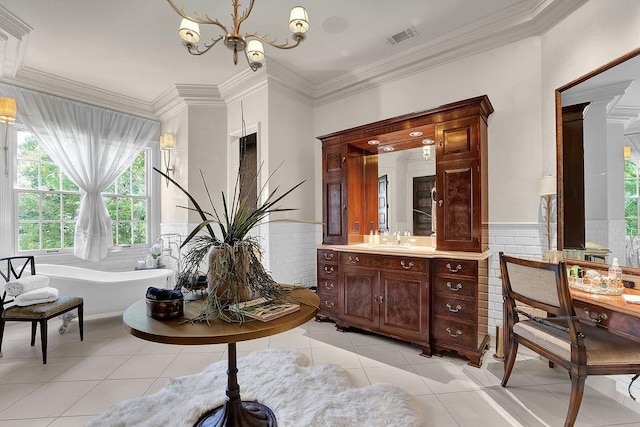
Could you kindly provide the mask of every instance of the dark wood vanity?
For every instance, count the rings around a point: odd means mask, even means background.
[[[333,320],[339,330],[354,327],[410,342],[421,348],[425,356],[451,350],[469,358],[471,366],[479,366],[489,343],[487,330],[488,312],[488,237],[487,120],[493,109],[487,97],[482,96],[421,112],[413,113],[319,137],[322,143],[323,162],[323,244],[317,251],[318,290],[321,305],[317,320]],[[436,230],[435,247],[404,247],[400,245],[375,245],[368,242],[371,230],[378,230],[378,156],[390,150],[395,151],[418,147],[431,142],[435,143],[436,163]]]

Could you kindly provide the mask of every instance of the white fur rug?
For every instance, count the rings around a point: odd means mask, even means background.
[[[254,352],[238,360],[238,378],[242,400],[257,400],[273,409],[279,427],[296,427],[407,426],[425,426],[413,397],[398,387],[386,384],[376,384],[361,388],[352,387],[346,370],[336,365],[311,365],[307,357],[297,350],[276,348]],[[223,360],[212,365],[199,374],[173,378],[157,393],[120,402],[101,414],[88,425],[92,427],[101,426],[191,426],[207,411],[223,404],[225,398],[227,361]]]

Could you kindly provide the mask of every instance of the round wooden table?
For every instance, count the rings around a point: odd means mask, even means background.
[[[239,325],[217,320],[209,322],[182,323],[185,319],[194,318],[200,314],[203,299],[186,303],[184,318],[169,320],[156,320],[146,315],[146,300],[140,300],[126,310],[123,315],[124,324],[132,335],[145,340],[162,343],[185,345],[193,345],[223,343],[228,343],[228,379],[226,392],[227,398],[224,404],[207,413],[197,422],[195,426],[276,426],[275,414],[265,405],[241,400],[237,378],[236,342],[244,341],[274,335],[302,325],[315,316],[320,299],[314,292],[304,289],[294,289],[286,299],[300,304],[300,310],[267,322],[252,320]]]

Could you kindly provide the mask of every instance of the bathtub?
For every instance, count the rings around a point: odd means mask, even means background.
[[[36,264],[36,273],[48,276],[50,280],[49,286],[59,289],[59,295],[74,295],[84,298],[84,314],[86,315],[122,312],[135,302],[144,298],[148,287],[152,286],[160,288],[166,288],[172,283],[173,271],[168,269],[135,270],[122,272],[116,272],[102,271],[70,266],[47,264]]]

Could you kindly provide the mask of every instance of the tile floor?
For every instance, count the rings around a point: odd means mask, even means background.
[[[491,357],[494,351],[489,351],[481,369],[469,367],[465,360],[454,355],[428,358],[419,356],[418,350],[404,343],[364,333],[335,331],[333,324],[312,321],[294,330],[274,336],[238,344],[238,355],[242,356],[258,349],[283,346],[298,348],[307,354],[315,364],[336,363],[346,368],[357,386],[383,382],[397,385],[414,395],[430,426],[561,426],[564,420],[570,387],[566,372],[559,369],[549,369],[546,362],[529,353],[520,355],[508,388],[501,388],[502,365]],[[29,324],[9,323],[6,328],[3,346],[4,356],[0,361],[0,427],[69,427],[82,426],[113,404],[122,400],[156,392],[172,377],[199,372],[211,363],[226,358],[225,345],[181,346],[152,343],[128,335],[119,316],[85,319],[85,341],[80,343],[76,321],[64,335],[57,334],[56,321],[50,321],[48,365],[42,365],[40,346],[29,347]],[[640,426],[640,407],[632,409],[622,404],[623,394],[618,400],[607,397],[587,386],[576,426]]]

